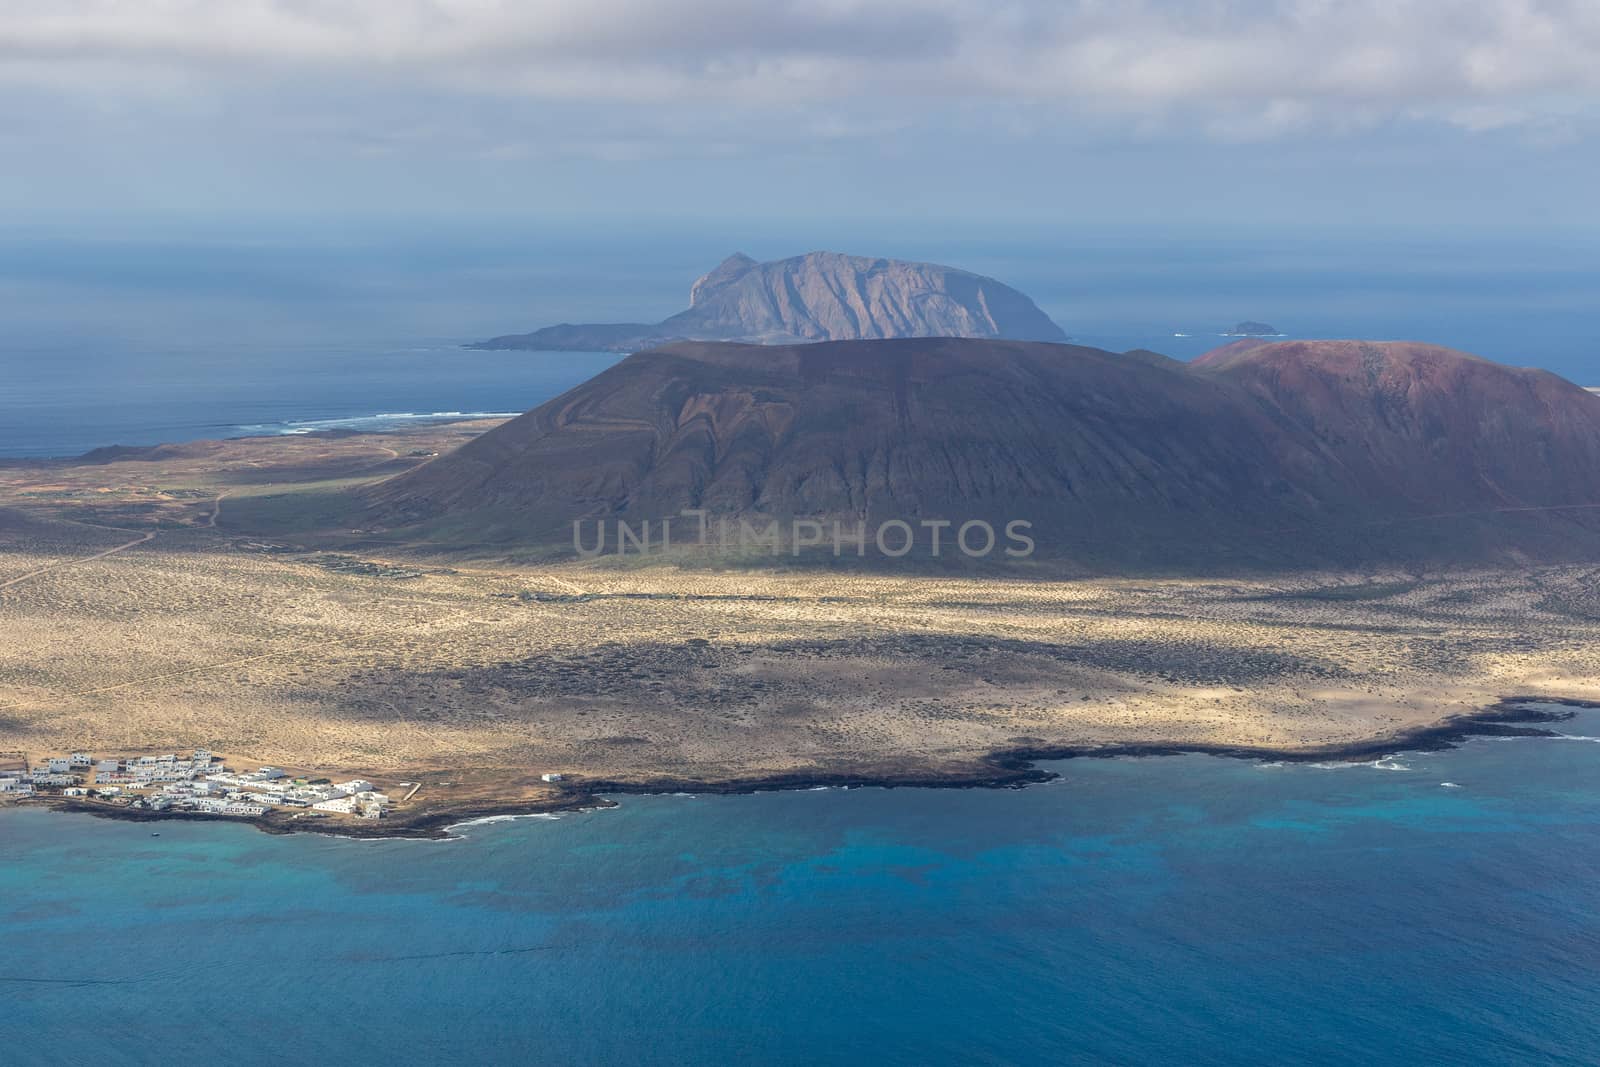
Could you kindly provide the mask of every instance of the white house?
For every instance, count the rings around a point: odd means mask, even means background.
[[[33,780],[35,785],[54,787],[74,786],[80,784],[81,780],[78,776],[64,773],[53,773],[43,775],[35,774]]]

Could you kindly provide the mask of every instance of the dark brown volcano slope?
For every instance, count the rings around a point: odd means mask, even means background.
[[[575,518],[657,519],[696,507],[716,515],[868,519],[1031,520],[1041,557],[1066,558],[1098,570],[1501,558],[1520,553],[1551,558],[1594,554],[1600,515],[1572,505],[1600,505],[1600,399],[1549,374],[1508,368],[1431,346],[1344,342],[1240,343],[1188,366],[1147,354],[1125,356],[1074,346],[1019,342],[936,339],[847,342],[780,347],[685,342],[634,355],[576,389],[417,470],[367,491],[372,523],[450,542],[565,545]]]

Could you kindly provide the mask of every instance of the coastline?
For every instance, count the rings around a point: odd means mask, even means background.
[[[204,821],[243,824],[273,835],[308,833],[364,840],[394,839],[447,840],[458,836],[453,828],[486,819],[566,813],[617,807],[612,797],[676,794],[736,795],[831,788],[1018,789],[1059,779],[1060,774],[1037,767],[1038,762],[1199,754],[1233,759],[1306,763],[1333,761],[1353,762],[1403,751],[1442,751],[1474,737],[1555,737],[1559,734],[1541,725],[1571,720],[1579,709],[1600,709],[1600,700],[1520,694],[1504,697],[1478,712],[1451,716],[1429,726],[1346,744],[1284,749],[1238,745],[1191,743],[1148,743],[1087,746],[1022,746],[993,752],[969,764],[954,765],[948,771],[901,774],[822,770],[720,780],[661,778],[632,781],[591,778],[575,779],[553,798],[518,802],[483,801],[395,814],[381,821],[304,818],[283,811],[254,819],[198,812],[137,810],[73,798],[46,796],[13,803],[128,822]]]

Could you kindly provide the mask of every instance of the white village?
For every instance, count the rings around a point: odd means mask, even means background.
[[[186,812],[245,818],[258,818],[274,811],[299,809],[300,814],[380,819],[389,814],[391,799],[362,778],[344,782],[296,777],[277,767],[265,766],[249,772],[234,772],[209,750],[198,749],[188,756],[174,754],[97,758],[83,751],[30,763],[22,754],[0,755],[0,796],[12,799],[63,797],[151,813]]]

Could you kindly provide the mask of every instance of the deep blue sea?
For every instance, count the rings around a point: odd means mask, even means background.
[[[1555,739],[1476,739],[1451,752],[1407,753],[1366,764],[1284,765],[1195,756],[1060,762],[1061,781],[1017,791],[834,790],[735,797],[627,797],[613,810],[467,826],[462,840],[361,842],[311,836],[272,838],[243,826],[173,822],[151,827],[31,810],[0,810],[0,1051],[5,1062],[179,1063],[1010,1064],[1593,1064],[1600,1061],[1600,713],[1584,712]]]
[[[93,1062],[762,1064],[1257,1063],[1600,1064],[1600,714],[1586,713],[1558,740],[1491,740],[1361,765],[1274,765],[1202,757],[1064,762],[1061,782],[1019,791],[839,790],[727,798],[627,797],[616,810],[472,826],[450,843],[272,837],[238,825],[164,823],[160,828],[0,808],[0,1062]],[[655,320],[682,308],[691,280],[736,249],[765,259],[820,248],[942,261],[993,275],[1026,291],[1081,343],[1198,356],[1238,319],[1264,319],[1291,335],[1431,340],[1600,386],[1600,257],[1592,240],[1465,235],[1037,233],[967,237],[927,232],[405,233],[354,232],[9,234],[0,244],[0,456],[72,455],[100,445],[400,424],[439,413],[511,413],[537,405],[612,363],[614,355],[466,352],[460,342],[564,321]]]
[[[771,259],[820,248],[950,263],[997,277],[1027,292],[1079,342],[1120,351],[1145,346],[1187,360],[1223,342],[1219,334],[1243,319],[1266,321],[1290,336],[1430,340],[1518,365],[1540,365],[1586,385],[1600,385],[1600,244],[1592,236],[1369,232],[1164,233],[1155,231],[1035,230],[969,234],[931,223],[922,230],[853,228],[792,232],[745,227],[439,230],[313,226],[173,232],[151,225],[119,232],[0,231],[0,457],[70,455],[103,445],[400,424],[437,413],[517,413],[557,395],[616,360],[596,354],[470,352],[461,343],[561,322],[657,320],[684,308],[692,280],[735,250]]]

